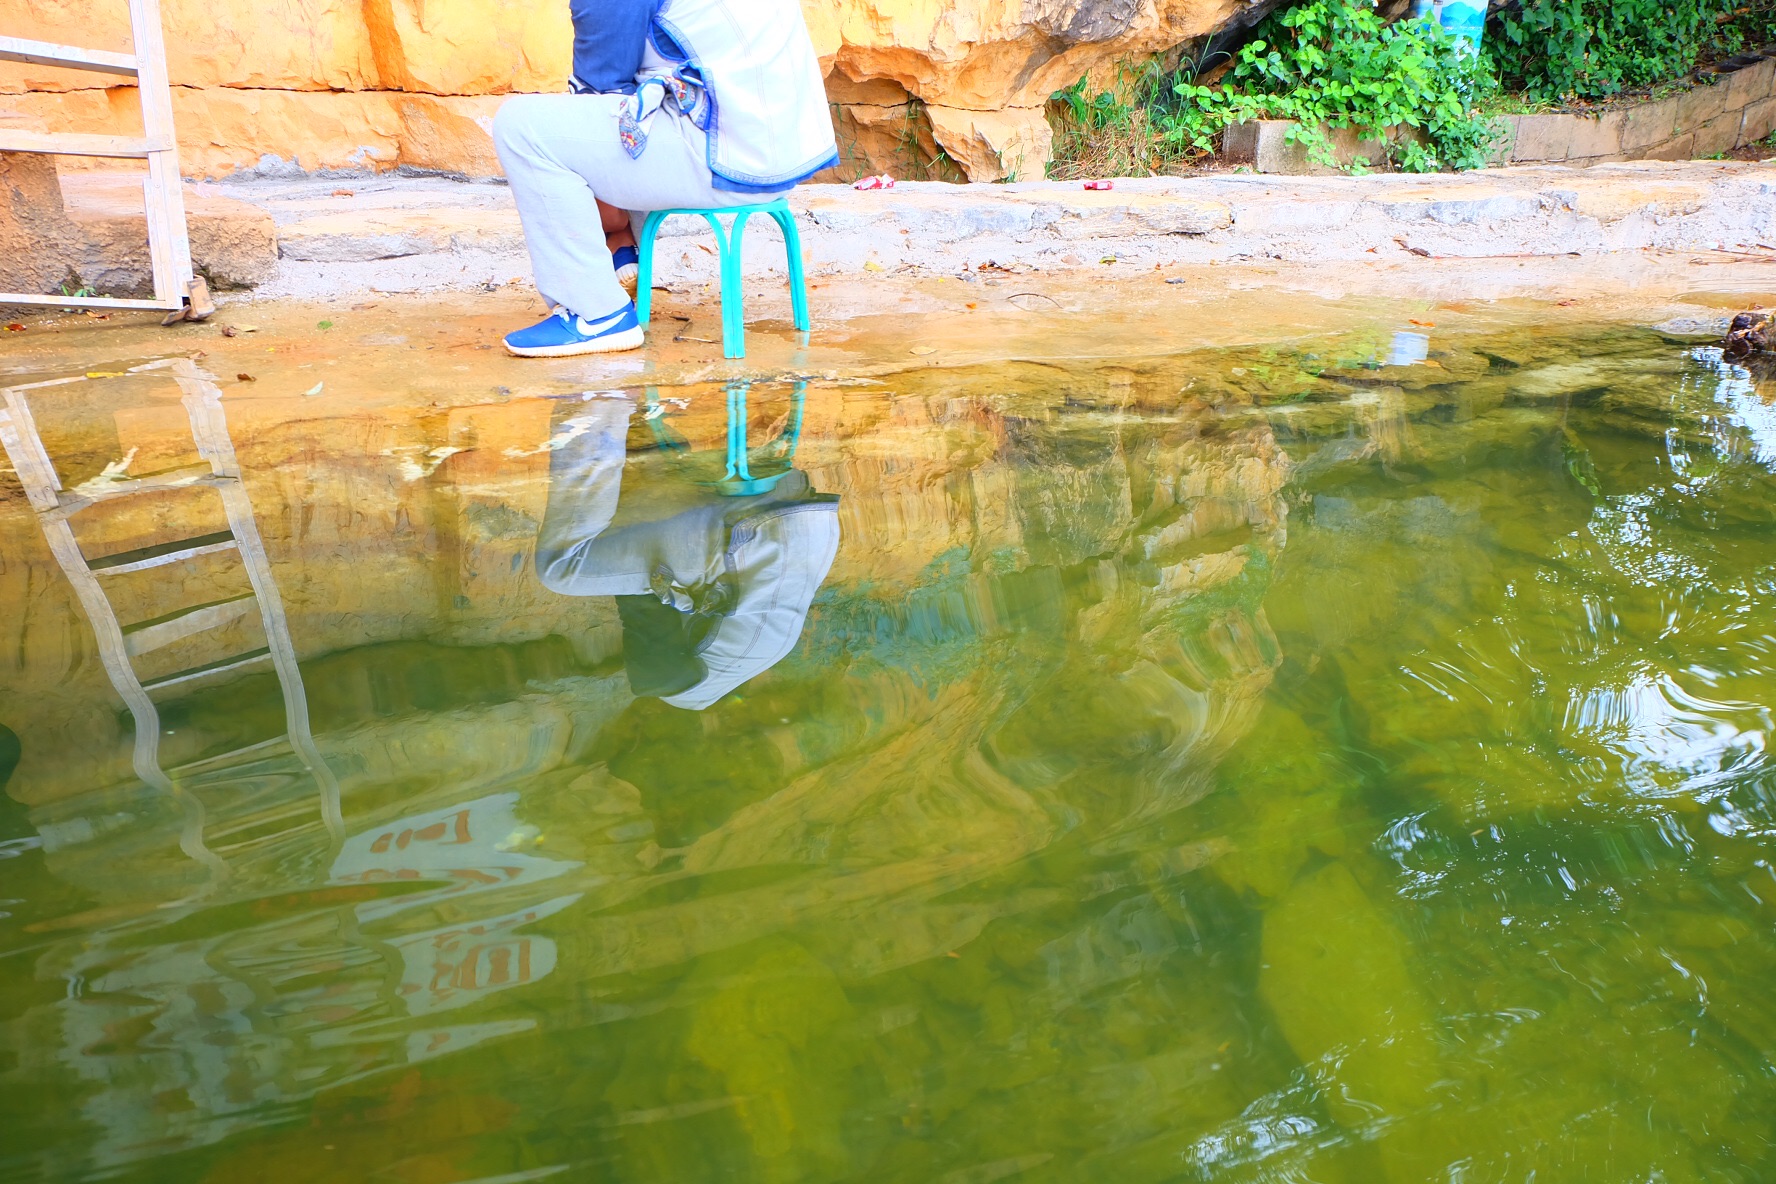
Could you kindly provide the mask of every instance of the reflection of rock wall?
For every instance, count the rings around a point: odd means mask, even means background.
[[[756,1067],[818,1026],[842,1046],[856,984],[940,967],[975,976],[988,947],[1030,969],[1041,991],[1003,1007],[1043,1038],[945,1092],[1004,1088],[1011,1065],[1049,1065],[1074,1036],[1047,1028],[1049,1011],[1187,956],[1164,911],[1181,907],[1172,886],[1223,852],[1166,832],[1252,718],[1278,659],[1260,603],[1284,535],[1287,461],[1264,426],[1206,431],[1189,416],[1107,416],[1088,391],[1015,390],[1000,369],[945,376],[943,393],[811,399],[798,456],[816,489],[841,495],[842,550],[794,655],[702,714],[634,698],[616,669],[606,600],[556,598],[539,590],[528,559],[546,496],[552,401],[308,418],[311,404],[240,400],[228,412],[302,658],[319,749],[340,782],[345,831],[336,842],[323,828],[313,786],[285,753],[215,770],[183,786],[208,812],[206,836],[234,873],[218,883],[178,850],[179,805],[130,781],[116,709],[79,616],[15,494],[0,502],[0,603],[26,606],[0,625],[0,697],[32,760],[12,786],[31,801],[49,873],[101,905],[92,928],[55,937],[45,958],[88,977],[96,997],[36,1004],[0,1033],[21,1074],[78,1085],[95,1167],[237,1136],[266,1108],[354,1087],[388,1089],[410,1065],[444,1076],[538,1036],[583,1067],[572,1088],[603,1089],[622,1056],[583,1055],[584,1030],[690,1059],[718,1077],[759,1154],[832,1166],[846,1077],[765,1107]],[[277,702],[270,681],[243,679],[180,699],[173,755],[244,743],[229,730]],[[93,402],[74,414],[73,481],[115,458],[114,434],[174,452],[171,409]],[[1117,1067],[1091,1049],[1067,1057],[1076,1077],[1174,1116],[1205,1101]],[[1180,1065],[1195,1068],[1237,1031],[1237,1016],[1198,1000]],[[699,450],[723,438],[719,392],[707,392],[671,422]],[[687,1102],[642,1073],[595,1104],[648,1113]],[[1177,390],[1177,376],[1082,378],[1113,401]],[[154,1048],[126,1078],[99,1031],[146,1031]],[[95,551],[140,544],[164,524],[143,511],[116,519]],[[1123,1014],[1139,1027],[1176,1033],[1176,1002],[1156,995]],[[782,425],[781,391],[752,397],[764,437]],[[723,971],[731,961],[789,978],[758,989]],[[939,1029],[906,1008],[895,1040],[927,1040]],[[1053,875],[1019,882],[1019,862],[1053,855]],[[86,728],[92,766],[69,758],[76,726]],[[655,1132],[621,1128],[638,1156]],[[640,997],[604,992],[632,980],[650,984]],[[631,455],[634,469],[667,463],[658,451]],[[219,906],[277,901],[267,912]]]
[[[166,0],[162,7],[186,171],[208,177],[257,166],[265,156],[309,169],[409,165],[478,174],[497,173],[487,132],[500,93],[564,89],[571,39],[565,0],[387,0],[201,4],[194,0]],[[916,5],[903,0],[803,0],[807,24],[824,65],[852,160],[904,164],[894,128],[909,113],[974,180],[1040,175],[1049,153],[1049,131],[1041,111],[1048,94],[1097,66],[1128,54],[1162,50],[1235,21],[1250,22],[1272,5],[1261,0],[1023,0],[1006,6],[968,0]],[[134,91],[52,68],[0,66],[0,93],[22,94],[18,105],[63,130],[80,123],[134,115]],[[0,26],[13,35],[119,51],[129,48],[126,6],[77,0],[0,0]]]

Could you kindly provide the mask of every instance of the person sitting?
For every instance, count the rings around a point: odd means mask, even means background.
[[[644,341],[633,301],[617,275],[633,263],[634,238],[633,221],[645,211],[682,207],[715,209],[775,200],[805,178],[837,163],[838,155],[821,73],[797,0],[571,0],[575,37],[573,92],[512,96],[501,106],[493,125],[494,142],[522,221],[538,291],[554,310],[548,318],[504,337],[506,350],[523,357],[557,357],[635,349]]]

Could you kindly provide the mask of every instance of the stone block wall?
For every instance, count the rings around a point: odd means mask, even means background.
[[[1529,164],[1564,163],[1580,166],[1622,160],[1673,160],[1711,157],[1762,140],[1776,130],[1776,59],[1766,58],[1677,95],[1591,116],[1571,114],[1538,114],[1507,117],[1508,138],[1500,153],[1500,163]]]
[[[1776,132],[1776,59],[1766,58],[1671,97],[1592,115],[1558,113],[1505,116],[1506,136],[1493,158],[1495,164],[1564,164],[1580,166],[1626,160],[1681,160],[1712,157],[1761,140]],[[1260,120],[1232,126],[1224,136],[1223,155],[1229,162],[1249,164],[1258,172],[1302,175],[1336,171],[1309,164],[1305,148],[1286,140],[1294,121]],[[1383,145],[1348,128],[1333,131],[1334,156],[1345,165],[1361,154],[1376,168],[1383,155]]]
[[[565,89],[572,47],[566,0],[161,0],[183,167],[190,176],[218,177],[255,169],[386,169],[402,165],[479,176],[498,173],[487,131],[502,94]],[[804,0],[804,16],[827,75],[841,137],[857,170],[892,161],[904,147],[908,126],[973,180],[1041,176],[1052,146],[1043,108],[1049,94],[1093,69],[1134,54],[1155,52],[1265,15],[1274,0]],[[0,109],[37,119],[56,131],[133,127],[138,115],[133,88],[112,86],[104,76],[0,63]],[[0,0],[0,34],[117,51],[131,48],[125,0]]]

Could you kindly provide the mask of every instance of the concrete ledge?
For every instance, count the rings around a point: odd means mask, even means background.
[[[142,296],[152,291],[151,261],[148,247],[142,173],[79,171],[57,174],[53,157],[6,153],[0,160],[0,187],[14,199],[0,213],[0,290],[53,294],[71,279],[110,296]],[[194,266],[218,289],[251,288],[272,279],[277,269],[277,234],[271,216],[258,206],[187,186],[185,192],[187,227]]]
[[[1220,157],[1228,163],[1251,165],[1259,173],[1290,175],[1340,175],[1361,158],[1371,170],[1386,170],[1388,153],[1391,147],[1409,139],[1423,143],[1423,135],[1416,129],[1401,127],[1389,128],[1383,135],[1367,134],[1353,127],[1327,129],[1333,157],[1339,167],[1331,167],[1311,162],[1307,145],[1289,140],[1289,135],[1302,125],[1292,120],[1253,120],[1229,126],[1224,133]]]
[[[1762,140],[1776,129],[1776,60],[1765,58],[1727,74],[1717,74],[1682,94],[1595,115],[1543,114],[1504,117],[1508,139],[1499,159],[1520,164],[1562,163],[1585,166],[1627,160],[1670,160],[1711,157]]]
[[[963,275],[1098,268],[1108,277],[1160,266],[1271,260],[1369,263],[1407,258],[1556,257],[1576,252],[1743,250],[1764,258],[1776,219],[1776,164],[1632,162],[1586,168],[1516,166],[1465,174],[1277,177],[1234,173],[1116,180],[1111,191],[1086,191],[1077,183],[952,184],[903,182],[891,190],[859,191],[836,185],[805,185],[793,195],[811,276],[867,278],[885,272]],[[311,297],[366,291],[408,292],[528,281],[530,269],[519,222],[506,187],[423,178],[375,178],[344,185],[337,179],[205,185],[202,190],[256,206],[276,227],[280,259],[264,295]],[[714,283],[717,263],[707,229],[699,219],[673,219],[664,229],[657,256],[659,282],[674,287]],[[744,238],[747,273],[779,283],[785,264],[776,227],[755,219]]]

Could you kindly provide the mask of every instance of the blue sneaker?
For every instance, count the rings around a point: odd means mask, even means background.
[[[617,248],[612,252],[612,260],[618,282],[633,295],[637,287],[639,276],[639,256],[637,246],[630,245]]]
[[[551,316],[532,326],[509,334],[503,339],[505,347],[511,354],[522,357],[566,357],[593,353],[616,352],[639,348],[644,342],[644,333],[638,322],[634,303],[628,303],[619,311],[592,321],[576,316],[564,308],[559,308]]]

